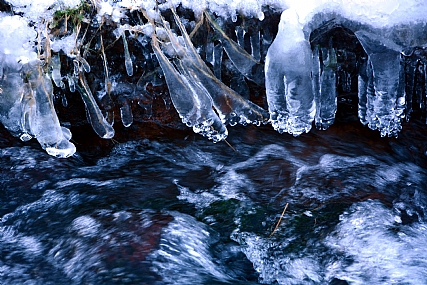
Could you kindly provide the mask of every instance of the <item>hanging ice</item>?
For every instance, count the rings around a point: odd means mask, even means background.
[[[172,45],[178,58],[175,62],[176,68],[178,69],[180,81],[187,83],[196,95],[208,98],[224,124],[234,125],[238,123],[243,124],[253,123],[254,124],[259,124],[266,121],[266,113],[263,109],[252,103],[246,100],[229,88],[213,75],[211,71],[202,60],[193,45],[185,29],[179,19],[174,10],[172,10],[177,24],[181,31],[183,44],[181,44],[179,38],[168,28],[168,24],[163,20],[163,25],[167,32]],[[159,57],[160,53],[156,53],[161,60],[162,68],[167,68],[171,75],[169,77],[179,78],[176,74],[176,70],[168,64],[164,57]],[[167,79],[170,92],[176,92],[170,89],[174,88]],[[173,100],[175,107],[178,100]],[[199,97],[196,101],[200,101]],[[214,122],[217,118],[213,118]],[[197,104],[192,103],[197,107]]]
[[[279,131],[280,133],[287,132],[296,136],[306,132],[310,131],[315,112],[315,108],[311,77],[312,53],[309,42],[305,38],[300,26],[296,12],[292,9],[288,9],[282,13],[278,34],[269,49],[266,58],[265,70],[267,99],[270,113],[270,120],[275,130]]]
[[[157,39],[153,39],[152,44],[156,55],[163,70],[172,101],[182,120],[187,126],[192,127],[195,132],[207,137],[215,142],[225,139],[228,133],[224,125],[213,111],[211,99],[202,92],[198,86],[190,83],[185,77],[178,73],[174,67],[163,53],[160,48],[157,42]]]
[[[314,59],[313,78],[313,92],[314,92],[316,108],[315,121],[316,129],[325,130],[333,124],[335,118],[335,114],[337,110],[336,72],[337,60],[336,54],[334,48],[322,48],[319,52],[319,48],[316,47],[314,52],[313,61]]]
[[[125,61],[125,65],[128,76],[132,76],[133,74],[133,66],[132,59],[131,59],[128,47],[128,44],[126,39],[125,32],[123,32],[122,35],[124,51]]]
[[[51,62],[52,71],[51,74],[52,79],[57,87],[65,88],[64,87],[64,83],[62,82],[61,69],[61,64],[60,60],[59,55],[52,57]]]
[[[359,89],[359,98],[362,111],[366,109],[366,113],[361,112],[361,122],[367,122],[371,129],[377,129],[381,132],[381,136],[396,136],[401,129],[401,121],[404,115],[405,105],[404,89],[400,50],[401,48],[392,42],[384,43],[384,39],[364,31],[358,31],[355,33],[368,55],[368,60],[366,70],[366,74],[361,75],[362,82],[358,87],[366,89]],[[362,105],[366,101],[366,107]]]
[[[30,87],[27,91],[31,91],[34,98],[35,106],[31,107],[30,111],[26,114],[25,120],[29,120],[29,127],[30,125],[32,135],[36,138],[42,147],[48,154],[59,157],[68,157],[75,153],[76,149],[74,145],[69,140],[71,137],[71,133],[65,128],[60,126],[53,104],[53,88],[51,80],[48,76],[40,72],[40,67],[37,65],[26,72]],[[27,96],[31,96],[29,93]]]
[[[212,25],[217,31],[219,36],[220,36],[223,47],[231,61],[235,64],[236,67],[245,77],[263,87],[265,78],[264,73],[264,68],[260,62],[256,60],[249,54],[240,46],[228,37],[218,24],[212,17],[209,13],[205,13],[206,17]],[[259,36],[257,39],[256,37],[251,41],[258,40],[257,44],[253,43],[253,54],[254,52],[256,57],[260,50],[256,48],[259,46]],[[242,35],[237,38],[243,38],[243,30],[242,32],[241,31]],[[239,40],[243,42],[243,39]]]
[[[106,120],[98,106],[95,99],[92,94],[82,70],[80,70],[78,75],[82,87],[77,84],[75,85],[81,96],[85,105],[87,120],[91,124],[94,131],[102,138],[108,139],[113,137],[115,133],[113,128]]]

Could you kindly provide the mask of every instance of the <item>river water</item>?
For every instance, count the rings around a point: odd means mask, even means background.
[[[45,154],[37,144],[24,145],[2,137],[0,152],[0,284],[294,284],[427,284],[427,223],[426,218],[427,196],[427,143],[426,126],[416,122],[406,125],[399,138],[380,138],[378,132],[371,131],[357,123],[337,123],[325,131],[313,131],[297,138],[276,133],[269,127],[230,128],[229,142],[235,150],[224,143],[215,144],[196,135],[186,133],[173,139],[147,139],[116,144],[110,153],[96,156],[80,153],[69,159],[56,159]]]

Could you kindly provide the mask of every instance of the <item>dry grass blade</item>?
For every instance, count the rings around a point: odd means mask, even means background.
[[[286,203],[286,204],[282,213],[274,229],[270,235],[269,237],[271,237],[275,232],[279,226],[283,217],[285,213],[289,203]]]
[[[234,152],[238,152],[237,151],[225,138],[224,141]]]

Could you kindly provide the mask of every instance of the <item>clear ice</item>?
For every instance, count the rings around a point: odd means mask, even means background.
[[[333,124],[335,118],[335,114],[337,110],[337,77],[336,79],[337,57],[334,48],[323,48],[320,50],[316,46],[313,56],[314,63],[313,72],[313,89],[316,107],[315,122],[316,129],[325,130]]]
[[[378,129],[382,137],[387,136],[397,136],[401,129],[401,121],[404,117],[405,103],[404,85],[403,80],[400,49],[395,43],[384,43],[380,37],[364,31],[359,31],[355,33],[362,45],[368,55],[368,60],[365,73],[361,76],[361,80],[366,80],[359,85],[359,104],[364,111],[360,112],[360,119],[363,124],[365,121],[372,130]]]
[[[274,129],[281,133],[286,132],[295,136],[310,131],[315,113],[315,107],[311,76],[312,68],[312,53],[309,42],[305,39],[296,12],[290,9],[282,13],[277,36],[271,45],[267,53],[265,67],[265,82],[270,115],[270,121]]]
[[[47,75],[40,73],[38,64],[26,64],[23,71],[28,81],[26,84],[21,76],[21,70],[7,68],[0,82],[1,93],[0,100],[0,119],[4,126],[11,131],[12,134],[21,138],[25,142],[33,137],[37,139],[41,146],[49,154],[58,157],[66,158],[74,154],[76,150],[75,146],[70,142],[71,134],[68,129],[61,127],[57,116],[53,106],[53,88],[51,80]]]
[[[215,142],[223,140],[228,136],[226,125],[271,123],[275,130],[296,136],[310,131],[313,121],[317,129],[325,130],[332,125],[343,97],[338,98],[338,92],[351,92],[357,77],[358,116],[361,123],[385,136],[397,136],[402,127],[401,120],[427,113],[426,46],[427,42],[426,23],[427,5],[415,0],[400,5],[395,1],[379,5],[369,1],[332,2],[317,0],[301,3],[297,1],[232,1],[228,7],[218,0],[202,1],[128,1],[84,2],[93,7],[94,18],[83,17],[81,24],[101,32],[107,25],[120,27],[113,32],[122,37],[124,54],[118,55],[124,62],[128,82],[132,82],[137,72],[144,72],[136,85],[168,85],[170,98],[163,98],[167,109],[171,101],[185,125]],[[114,136],[114,106],[119,109],[121,121],[126,128],[133,123],[133,102],[140,103],[135,91],[126,95],[116,104],[110,96],[124,78],[111,69],[115,59],[107,59],[101,34],[88,36],[86,31],[77,29],[53,32],[55,11],[80,11],[82,2],[77,0],[51,1],[6,0],[5,7],[10,4],[10,10],[0,13],[0,121],[11,133],[25,141],[35,137],[48,153],[60,157],[68,157],[75,152],[69,130],[60,125],[53,102],[53,87],[57,98],[61,98],[64,106],[70,108],[64,93],[66,82],[71,92],[79,91],[85,106],[88,121],[99,136],[108,139]],[[360,53],[345,50],[331,37],[329,46],[325,41],[314,44],[311,37],[316,31],[321,37],[336,27],[345,28],[358,43]],[[268,111],[249,101],[252,82],[265,89]],[[94,85],[89,74],[100,68],[91,67],[96,49],[103,64],[104,79]],[[265,13],[282,11],[277,36]],[[342,70],[342,53],[352,54],[356,71]],[[195,11],[194,20],[178,16],[174,10],[178,7]],[[139,54],[129,49],[127,37],[138,40],[142,47]],[[151,106],[144,105],[147,115],[151,114]],[[206,40],[200,47],[200,38],[204,35]],[[201,27],[208,35],[198,34]],[[255,24],[248,28],[246,19]],[[194,29],[191,35],[186,32],[189,27]]]

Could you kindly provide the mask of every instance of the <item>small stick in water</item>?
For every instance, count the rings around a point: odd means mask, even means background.
[[[235,148],[226,140],[224,138],[224,142],[235,152],[237,152]]]
[[[271,237],[275,232],[279,226],[284,215],[288,206],[288,204],[287,202],[282,213],[274,229],[270,235],[269,237]]]

